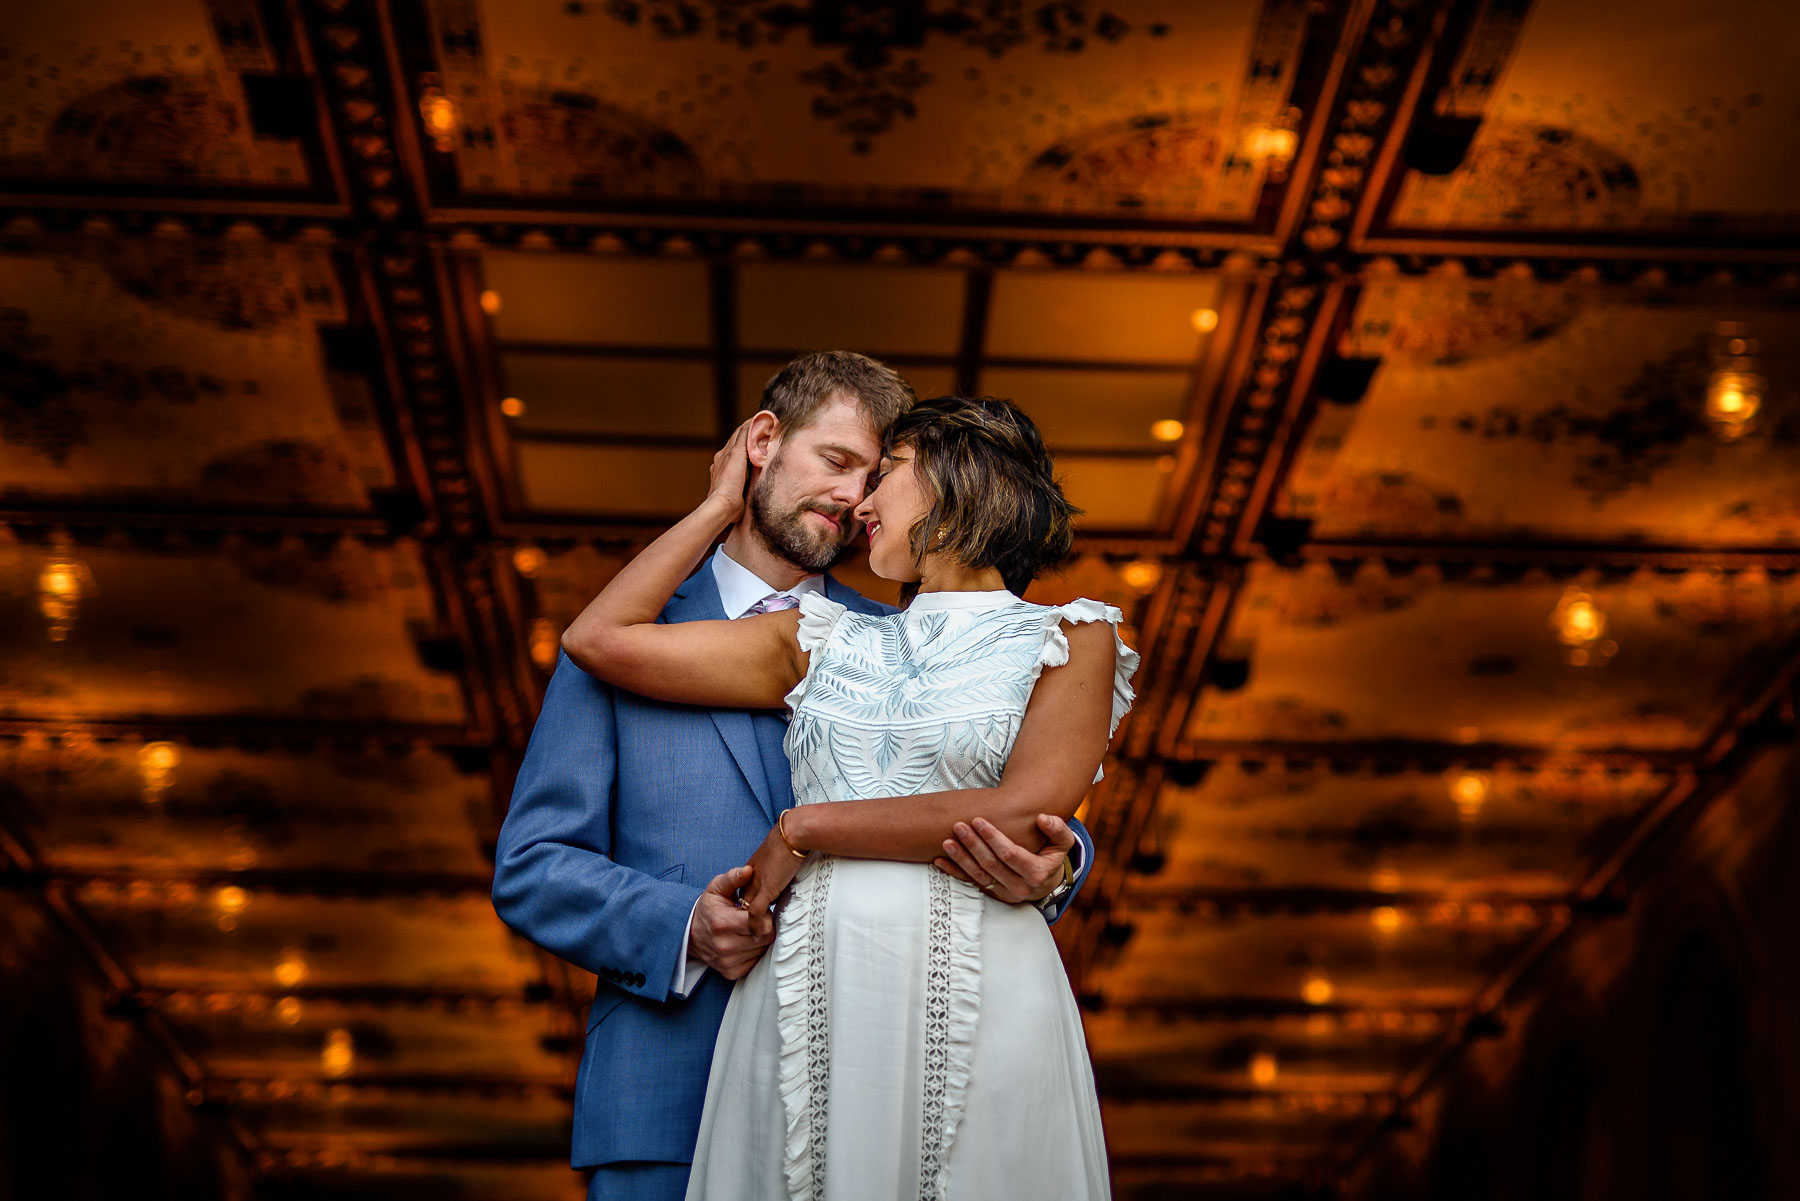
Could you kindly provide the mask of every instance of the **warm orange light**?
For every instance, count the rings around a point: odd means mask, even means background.
[[[1161,563],[1156,560],[1147,558],[1135,560],[1124,565],[1120,570],[1121,579],[1131,589],[1142,594],[1146,594],[1153,590],[1161,580],[1163,571]]]
[[[1278,1075],[1278,1064],[1274,1054],[1267,1051],[1259,1051],[1252,1055],[1249,1064],[1249,1073],[1253,1082],[1260,1086],[1266,1087],[1274,1083]]]
[[[1251,131],[1246,140],[1245,147],[1248,157],[1268,163],[1284,163],[1292,158],[1297,148],[1297,133],[1292,129],[1274,126],[1257,128]]]
[[[1391,867],[1382,867],[1373,872],[1370,878],[1370,885],[1373,890],[1386,893],[1391,893],[1399,891],[1401,884],[1400,873]]]
[[[334,1028],[327,1034],[321,1057],[321,1064],[326,1074],[333,1077],[348,1075],[354,1063],[355,1053],[351,1032],[343,1028]]]
[[[137,757],[143,800],[151,804],[159,802],[174,780],[174,770],[180,759],[179,749],[174,743],[162,741],[148,743],[140,749]]]
[[[1212,332],[1217,326],[1219,322],[1219,315],[1216,310],[1209,308],[1201,308],[1193,311],[1191,315],[1191,324],[1196,331],[1203,334]]]
[[[51,641],[65,641],[75,622],[81,601],[94,592],[92,573],[84,562],[59,556],[45,564],[38,578],[39,609],[49,624],[48,635]]]
[[[290,951],[278,962],[274,970],[275,979],[284,988],[295,988],[308,976],[309,967],[305,959],[297,952]]]
[[[299,998],[289,996],[281,998],[276,1007],[277,1016],[283,1023],[291,1026],[298,1024],[303,1014],[303,1004]]]
[[[501,402],[500,407],[503,414],[510,418],[521,418],[526,411],[525,403],[519,397],[506,397]]]
[[[544,565],[546,557],[541,549],[529,546],[523,546],[515,549],[512,560],[516,571],[524,578],[534,578]]]
[[[1564,645],[1574,648],[1586,648],[1601,637],[1606,627],[1606,618],[1587,593],[1578,587],[1570,586],[1563,594],[1551,615],[1550,622]]]
[[[490,316],[496,315],[501,309],[502,301],[499,293],[491,289],[481,291],[479,299],[480,306],[484,312]]]
[[[1315,969],[1308,972],[1302,981],[1301,996],[1308,1004],[1321,1006],[1330,1002],[1335,992],[1334,986],[1328,975],[1321,970]]]
[[[1453,776],[1450,788],[1452,798],[1464,820],[1472,820],[1478,815],[1490,789],[1490,776],[1484,771],[1462,771]]]
[[[242,887],[227,885],[219,888],[214,895],[215,906],[221,914],[234,916],[243,912],[249,904],[249,895]]]
[[[1150,430],[1152,437],[1161,442],[1175,442],[1181,438],[1185,430],[1184,422],[1174,419],[1163,419],[1152,424]]]
[[[1390,906],[1381,906],[1374,909],[1371,914],[1372,923],[1379,932],[1391,935],[1399,930],[1403,922],[1403,916],[1397,908]]]
[[[529,649],[532,660],[540,669],[548,671],[555,666],[560,652],[560,635],[555,626],[549,619],[539,618],[532,623],[529,644]]]
[[[1705,411],[1720,435],[1729,439],[1746,431],[1761,405],[1764,382],[1761,376],[1742,371],[1720,370],[1714,372],[1709,382]]]
[[[447,153],[454,149],[454,138],[459,122],[456,104],[452,98],[440,88],[428,87],[422,91],[419,102],[419,111],[426,131],[438,151]]]

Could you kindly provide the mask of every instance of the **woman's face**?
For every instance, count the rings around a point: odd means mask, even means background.
[[[929,512],[931,500],[914,469],[912,448],[901,444],[881,459],[878,486],[857,506],[854,516],[866,524],[870,544],[869,563],[871,570],[881,577],[903,583],[921,579],[921,566],[914,556],[909,532]]]

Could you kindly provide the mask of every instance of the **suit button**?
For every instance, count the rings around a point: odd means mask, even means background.
[[[640,987],[644,986],[646,977],[640,972],[634,975],[634,982],[636,986]]]

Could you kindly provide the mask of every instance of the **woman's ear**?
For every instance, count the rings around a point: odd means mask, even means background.
[[[779,445],[781,435],[779,418],[771,411],[764,409],[756,413],[749,421],[746,440],[748,457],[753,468],[765,468],[772,459]]]

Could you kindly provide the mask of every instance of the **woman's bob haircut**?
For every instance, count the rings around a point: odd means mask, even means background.
[[[946,553],[969,568],[998,568],[1008,590],[1020,595],[1039,574],[1066,561],[1073,547],[1073,518],[1078,514],[1053,476],[1053,461],[1034,422],[1010,400],[951,396],[919,402],[897,418],[886,436],[886,450],[910,449],[915,473],[933,500],[929,509],[908,533],[915,559],[921,562],[927,553]]]

